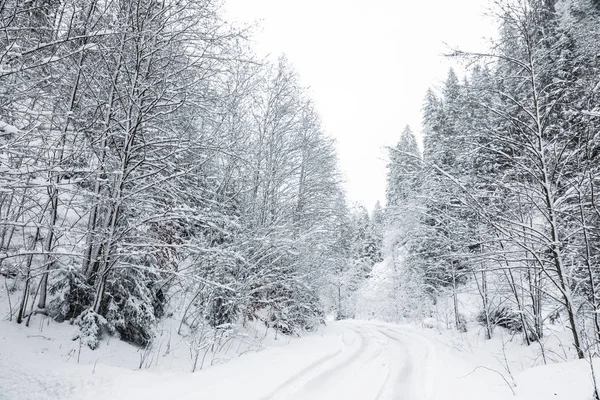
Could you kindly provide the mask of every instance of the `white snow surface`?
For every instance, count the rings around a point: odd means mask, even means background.
[[[76,349],[66,341],[60,344],[46,332],[38,335],[35,328],[19,326],[12,328],[7,321],[1,323],[0,344],[0,398],[5,399],[265,399],[392,399],[396,398],[434,400],[435,352],[428,342],[412,330],[389,324],[357,321],[333,322],[321,331],[280,346],[271,346],[261,351],[247,353],[231,361],[195,373],[158,370],[140,370],[108,364],[118,354],[106,352],[107,347],[116,346],[115,350],[132,352],[126,345],[115,340],[111,343],[103,343],[105,353],[98,353],[100,358],[92,362],[94,352],[86,351],[86,359],[77,363]]]
[[[524,346],[518,337],[498,328],[492,340],[485,340],[482,327],[471,323],[467,334],[449,330],[432,318],[423,324],[427,329],[372,320],[331,321],[317,331],[296,339],[278,334],[257,321],[235,328],[235,334],[215,354],[202,351],[196,372],[190,372],[194,363],[193,344],[177,333],[179,324],[176,318],[161,321],[152,349],[140,349],[114,338],[103,339],[99,348],[93,351],[73,340],[78,328],[68,323],[58,323],[40,314],[32,316],[29,328],[8,320],[8,298],[0,292],[0,400],[94,400],[98,399],[241,400],[277,399],[378,400],[394,399],[411,400],[548,400],[591,400],[592,390],[589,364],[584,361],[562,362],[572,358],[573,349],[569,348],[568,331],[555,330],[544,342],[550,366],[532,367],[542,364],[538,346]],[[389,293],[374,290],[371,297],[362,297],[360,303],[371,302],[371,307],[377,308],[375,292],[386,298]],[[19,293],[11,295],[13,306]]]
[[[330,323],[318,332],[293,340],[279,336],[278,340],[269,339],[261,351],[248,351],[226,362],[192,373],[177,367],[176,360],[155,362],[158,367],[140,369],[135,365],[140,353],[133,347],[115,339],[104,341],[98,351],[80,350],[66,332],[75,328],[67,324],[50,323],[44,327],[34,325],[27,327],[6,321],[0,323],[0,399],[65,399],[174,399],[223,399],[334,399],[355,400],[382,399],[425,400],[527,400],[557,399],[572,400],[591,400],[591,382],[589,378],[589,365],[584,361],[557,364],[530,369],[516,376],[516,386],[509,375],[499,367],[490,348],[497,347],[501,340],[469,343],[465,337],[455,341],[457,333],[423,330],[381,322],[350,320]],[[508,353],[531,351],[526,347],[515,343]],[[164,348],[155,357],[169,358]],[[188,365],[190,360],[179,360],[183,365]],[[512,394],[511,385],[517,396]]]

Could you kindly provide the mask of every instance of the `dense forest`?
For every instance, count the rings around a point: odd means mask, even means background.
[[[421,318],[432,316],[437,299],[443,294],[451,299],[451,316],[445,323],[459,330],[468,329],[457,296],[469,289],[479,297],[480,311],[478,319],[490,339],[497,325],[521,335],[525,344],[541,344],[548,326],[561,321],[570,330],[572,352],[581,359],[595,353],[600,340],[600,271],[597,266],[600,261],[600,137],[600,2],[584,0],[522,0],[496,2],[492,8],[500,30],[488,53],[470,53],[455,49],[450,55],[465,65],[466,75],[451,70],[441,87],[427,92],[423,107],[423,131],[424,147],[422,155],[410,127],[404,131],[396,147],[391,148],[388,178],[388,225],[396,229],[393,246],[402,257],[394,260],[399,269],[398,292],[407,294],[403,315],[417,314]]]
[[[462,64],[461,72],[450,71],[441,86],[427,91],[423,107],[422,147],[409,126],[389,152],[386,205],[371,210],[346,202],[334,141],[324,131],[314,103],[285,55],[276,60],[257,58],[249,44],[252,29],[235,27],[224,20],[219,0],[0,0],[0,278],[7,294],[10,323],[28,325],[35,315],[78,327],[78,340],[95,350],[104,337],[114,336],[143,348],[151,344],[161,320],[176,320],[178,334],[196,347],[252,322],[289,336],[317,329],[328,318],[383,317],[375,311],[366,316],[359,307],[376,265],[391,264],[392,295],[387,297],[396,321],[438,319],[449,329],[469,329],[458,296],[469,291],[479,299],[478,321],[489,339],[498,325],[522,338],[524,344],[542,346],[550,323],[568,326],[573,354],[580,358],[596,352],[600,339],[600,2],[593,0],[499,0],[491,6],[500,31],[487,53],[453,50],[448,56]],[[450,307],[439,306],[443,299],[450,299]]]
[[[262,399],[277,398],[412,399],[600,399],[600,16],[600,0],[491,0],[487,17],[498,30],[484,51],[449,47],[442,61],[452,69],[417,85],[408,73],[397,74],[419,93],[407,95],[377,82],[396,65],[426,63],[430,37],[396,37],[366,54],[356,55],[354,38],[363,33],[368,44],[394,29],[365,31],[399,11],[429,30],[439,14],[389,2],[287,4],[276,10],[276,2],[244,3],[239,13],[279,15],[273,29],[291,50],[299,37],[313,66],[334,66],[311,76],[316,79],[338,72],[337,62],[359,56],[365,72],[341,71],[325,90],[310,89],[292,63],[307,67],[299,54],[258,56],[257,25],[240,25],[224,0],[0,0],[0,371],[0,398],[93,398]],[[382,198],[372,209],[350,202],[352,169],[338,162],[336,136],[340,141],[341,159],[357,163],[361,174],[382,182],[381,194],[364,192],[364,198]],[[369,171],[366,145],[392,132],[397,144],[381,148],[380,171]],[[421,125],[400,129],[411,110],[387,113],[389,103],[408,104],[402,96],[421,106]],[[351,132],[327,132],[335,119],[369,139],[351,149],[342,142]],[[321,48],[313,40],[323,22],[335,32]],[[422,48],[422,59],[406,52],[403,64],[393,64],[408,42]],[[309,32],[283,26],[281,11],[303,22]],[[318,104],[331,113],[330,89],[341,115],[319,114]],[[456,29],[470,18],[463,3],[457,12]],[[331,43],[349,46],[339,51],[322,51]],[[441,23],[434,35],[453,37]]]
[[[296,334],[322,324],[326,311],[344,315],[342,301],[368,272],[370,258],[378,258],[369,216],[365,209],[350,210],[343,195],[333,140],[324,134],[317,112],[290,63],[282,56],[276,63],[256,58],[248,44],[248,29],[235,28],[223,20],[219,2],[211,0],[10,0],[0,1],[0,276],[9,295],[11,321],[27,324],[36,313],[80,326],[80,338],[93,349],[107,333],[141,346],[149,345],[161,317],[179,319],[179,334],[202,343],[216,330],[225,331],[254,319],[286,334]]]

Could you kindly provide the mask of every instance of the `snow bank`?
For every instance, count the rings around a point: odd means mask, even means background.
[[[342,332],[334,327],[298,340],[280,337],[276,344],[272,338],[267,340],[269,347],[257,352],[247,351],[242,357],[232,358],[227,363],[211,366],[209,362],[204,370],[189,373],[190,361],[184,352],[171,353],[163,347],[154,366],[149,369],[137,368],[144,351],[117,340],[104,341],[98,350],[92,351],[69,339],[69,332],[75,328],[65,323],[59,324],[46,320],[41,325],[38,321],[28,328],[8,321],[0,321],[0,400],[34,399],[39,400],[61,400],[140,399],[151,400],[174,399],[257,399],[269,396],[278,382],[284,382],[297,371],[308,368],[317,360],[323,360],[339,352],[343,344],[356,342],[355,338],[341,338]],[[189,371],[183,372],[181,366]]]
[[[523,344],[519,336],[515,336],[501,328],[497,328],[491,341],[486,339],[482,327],[471,323],[466,333],[442,329],[424,329],[419,332],[434,344],[437,353],[438,373],[436,378],[437,400],[593,400],[593,383],[589,361],[583,360],[571,361],[575,356],[575,352],[569,342],[570,332],[560,326],[548,327],[542,345],[535,343],[530,346]],[[598,375],[600,371],[600,359],[595,359],[594,365]],[[548,365],[543,365],[542,346],[545,352],[545,358]]]
[[[522,400],[593,400],[593,385],[590,365],[589,361],[583,360],[575,361],[537,367],[527,370],[517,377],[517,399]],[[596,371],[600,371],[600,360],[594,360],[594,366]]]

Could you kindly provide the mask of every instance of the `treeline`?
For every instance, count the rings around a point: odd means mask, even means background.
[[[233,28],[221,18],[217,0],[8,0],[0,2],[0,270],[11,301],[10,319],[27,323],[35,313],[77,323],[87,344],[94,349],[103,332],[115,333],[125,340],[144,346],[152,342],[155,324],[166,313],[180,317],[180,334],[194,335],[257,318],[286,334],[316,327],[322,321],[328,297],[335,303],[334,277],[353,256],[349,214],[340,185],[333,142],[323,134],[317,113],[289,62],[283,57],[274,64],[255,59],[247,45],[246,31]]]
[[[493,5],[500,28],[498,38],[487,54],[474,54],[458,51],[450,55],[466,62],[468,74],[463,80],[451,70],[441,90],[427,92],[423,110],[424,153],[421,157],[413,135],[407,130],[396,148],[390,150],[391,161],[388,179],[388,207],[393,223],[406,226],[405,240],[407,285],[422,299],[421,316],[428,316],[439,293],[449,293],[453,301],[453,326],[466,330],[457,295],[466,283],[475,288],[481,300],[480,320],[489,338],[498,324],[521,334],[527,345],[544,338],[546,324],[562,319],[571,332],[574,352],[581,359],[600,339],[600,204],[597,197],[600,192],[600,3],[586,0],[505,0]]]

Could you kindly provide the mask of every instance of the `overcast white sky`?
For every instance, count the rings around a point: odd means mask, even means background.
[[[345,177],[348,200],[366,205],[370,210],[378,200],[385,204],[386,153],[385,147],[396,143],[404,126],[408,124],[419,134],[421,118],[420,109],[427,88],[437,84],[445,78],[450,63],[440,55],[448,49],[444,43],[467,50],[480,49],[494,32],[490,19],[483,16],[488,6],[488,0],[462,0],[451,2],[444,0],[415,1],[383,0],[225,0],[225,10],[229,19],[245,23],[259,22],[261,28],[254,37],[256,50],[259,55],[286,53],[298,72],[304,85],[308,86],[322,118],[327,133],[336,138],[341,169]]]

